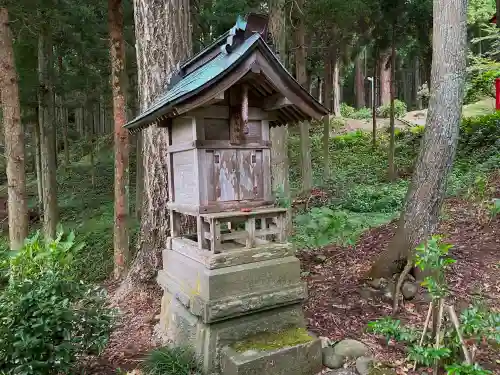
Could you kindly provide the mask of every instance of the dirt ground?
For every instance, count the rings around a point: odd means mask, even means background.
[[[386,248],[396,229],[395,222],[366,232],[354,247],[329,246],[319,253],[327,257],[325,262],[318,261],[317,253],[301,253],[302,270],[311,272],[306,279],[310,296],[304,308],[310,329],[317,334],[335,341],[348,337],[363,341],[369,346],[377,359],[394,364],[402,363],[405,356],[401,346],[395,345],[387,346],[381,338],[367,333],[366,329],[368,322],[390,315],[392,310],[392,301],[376,300],[366,300],[359,294],[372,261],[380,252]],[[480,226],[475,218],[476,210],[467,203],[459,200],[448,200],[445,205],[448,218],[440,225],[439,232],[443,234],[446,241],[454,245],[450,252],[451,257],[457,260],[448,273],[452,296],[458,309],[465,307],[475,297],[482,297],[489,306],[498,311],[500,305],[500,219],[498,218],[486,226]],[[404,322],[422,326],[429,303],[418,297],[414,301],[406,302],[402,307],[398,317]],[[500,374],[500,366],[496,361],[500,357],[491,349],[480,348],[476,356],[483,366]],[[402,365],[398,371],[404,373]]]
[[[391,314],[391,302],[382,300],[365,300],[360,294],[367,272],[374,257],[386,248],[395,231],[395,222],[367,231],[353,247],[330,246],[315,252],[303,252],[299,255],[303,270],[310,274],[304,278],[309,288],[309,298],[304,307],[309,328],[318,335],[334,340],[353,338],[366,342],[378,360],[398,365],[397,373],[405,373],[403,348],[395,344],[386,345],[382,339],[366,332],[367,322]],[[481,296],[491,308],[499,310],[500,306],[500,217],[485,226],[478,224],[475,208],[465,201],[450,198],[445,204],[446,220],[440,225],[439,232],[444,235],[445,240],[454,245],[449,254],[458,261],[451,268],[448,275],[452,296],[458,309],[465,306],[474,296]],[[106,375],[117,374],[116,369],[129,370],[136,368],[147,351],[154,347],[153,329],[160,306],[160,291],[156,287],[133,296],[120,306],[123,314],[118,329],[114,331],[107,349],[99,358],[88,358],[82,361],[81,374],[95,374]],[[403,305],[399,314],[401,321],[422,326],[428,303],[418,298]],[[500,357],[492,350],[480,348],[476,356],[483,366],[500,375],[500,366],[496,361]],[[115,285],[107,285],[112,296]],[[497,193],[500,197],[500,178]]]

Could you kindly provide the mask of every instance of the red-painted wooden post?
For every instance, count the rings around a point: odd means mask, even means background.
[[[496,78],[495,82],[496,90],[496,110],[500,110],[500,78]]]

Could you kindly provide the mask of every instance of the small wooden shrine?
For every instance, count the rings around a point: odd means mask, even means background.
[[[204,358],[206,371],[219,368],[220,347],[225,343],[219,321],[228,321],[234,331],[226,343],[243,338],[250,333],[240,316],[252,314],[258,322],[259,312],[281,306],[290,306],[290,321],[284,316],[279,324],[297,325],[293,317],[300,313],[300,302],[305,296],[298,263],[290,246],[286,243],[285,224],[286,209],[275,206],[271,186],[271,156],[270,127],[321,118],[328,113],[285,69],[267,43],[267,17],[253,14],[244,19],[239,17],[234,26],[211,45],[182,65],[165,92],[150,108],[125,126],[132,133],[153,124],[168,131],[169,208],[171,219],[171,241],[164,253],[164,269],[159,273],[158,280],[165,292],[162,308],[161,328],[171,342],[198,345],[197,352]],[[196,217],[196,231],[181,234],[181,214]],[[241,324],[246,327],[239,338],[235,335]],[[279,292],[279,301],[266,297]]]

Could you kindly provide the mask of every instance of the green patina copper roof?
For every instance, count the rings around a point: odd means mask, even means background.
[[[238,66],[255,48],[259,47],[270,58],[278,63],[278,69],[291,78],[300,89],[306,91],[297,83],[286,69],[279,61],[258,32],[252,34],[245,40],[243,35],[247,27],[247,21],[241,17],[238,17],[236,25],[220,37],[211,45],[183,64],[181,66],[178,73],[172,78],[171,83],[168,87],[166,93],[162,94],[153,104],[137,117],[124,126],[131,131],[136,131],[148,126],[164,115],[171,117],[176,114],[176,106],[191,98],[204,89],[216,83]],[[213,58],[186,75],[185,70],[217,49],[221,51]],[[317,102],[314,98],[310,98],[324,115],[328,113],[326,109]]]
[[[245,41],[229,54],[221,53],[209,62],[183,78],[158,99],[145,111],[136,118],[125,125],[128,130],[143,125],[144,121],[148,122],[148,117],[153,122],[156,113],[161,109],[174,104],[180,99],[195,92],[213,80],[221,76],[224,72],[228,72],[238,61],[246,55],[256,43],[260,37],[259,33],[254,35]]]

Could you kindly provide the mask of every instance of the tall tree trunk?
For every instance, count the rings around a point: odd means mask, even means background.
[[[43,205],[44,200],[43,197],[43,181],[41,163],[41,157],[40,120],[40,116],[41,115],[37,114],[37,119],[34,124],[33,130],[34,134],[34,144],[35,164],[35,168],[37,184],[37,204],[39,212],[43,213],[44,210]],[[43,215],[39,215],[41,216],[43,222]],[[37,113],[39,112],[37,109]]]
[[[39,113],[41,156],[41,169],[43,193],[44,223],[44,233],[46,237],[51,238],[55,237],[58,219],[56,168],[55,158],[54,141],[55,134],[54,113],[54,99],[52,82],[53,58],[53,48],[49,30],[43,27],[39,36],[38,45],[38,63],[39,85]]]
[[[365,99],[365,79],[363,69],[363,64],[364,52],[358,55],[355,62],[355,85],[356,107],[361,108],[366,106]]]
[[[122,127],[126,124],[126,99],[125,95],[127,88],[126,82],[127,78],[125,67],[125,47],[123,33],[123,13],[121,0],[109,0],[108,7],[108,15],[110,40],[112,78],[113,107],[114,123],[115,176],[114,209],[114,275],[117,280],[125,275],[129,262],[129,237],[128,224],[129,206],[128,197],[129,175],[129,142],[128,131]]]
[[[1,7],[0,12],[0,100],[3,115],[4,138],[5,146],[6,170],[8,185],[8,215],[10,248],[15,251],[21,248],[24,240],[28,234],[28,217],[26,195],[25,163],[24,161],[25,153],[24,134],[21,122],[18,80],[16,73],[12,37],[9,26],[7,7]]]
[[[380,105],[386,105],[390,104],[391,96],[390,91],[391,93],[391,67],[390,69],[391,50],[386,51],[380,55],[380,60],[379,64],[380,72]]]
[[[304,0],[298,0],[296,3],[295,18],[297,25],[295,31],[295,39],[296,43],[295,58],[296,76],[297,80],[304,88],[308,89],[307,82],[306,60],[305,39],[305,24],[303,14]],[[309,192],[312,187],[312,167],[310,147],[310,133],[309,135],[310,126],[309,122],[305,121],[300,124],[301,161],[302,191],[305,192]]]
[[[375,150],[377,143],[377,124],[376,109],[377,87],[377,74],[379,66],[379,59],[375,59],[374,63],[373,72],[370,91],[371,96],[372,116],[372,146]]]
[[[398,263],[408,257],[419,243],[427,240],[429,236],[435,233],[446,188],[446,182],[450,172],[457,147],[465,80],[467,37],[466,17],[467,13],[467,0],[433,0],[433,52],[431,97],[422,146],[417,161],[416,167],[407,196],[396,234],[385,252],[380,255],[373,265],[369,275],[375,278],[392,276]]]
[[[341,116],[340,109],[341,98],[340,79],[340,62],[337,53],[334,53],[332,59],[332,84],[333,102],[331,108],[331,110],[334,116]]]
[[[397,173],[395,163],[395,97],[395,68],[396,58],[395,35],[395,25],[393,25],[392,32],[391,50],[390,69],[390,125],[389,129],[390,133],[390,140],[388,156],[388,175],[389,181],[394,181],[397,177]]]
[[[420,63],[419,57],[415,57],[414,68],[414,102],[417,109],[420,110],[422,109],[422,99],[418,96],[418,92],[420,88],[421,84],[421,80]]]
[[[142,149],[143,151],[142,142],[142,133],[136,133],[136,186],[135,209],[135,214],[137,219],[141,219],[142,205],[143,197],[144,171]]]
[[[189,0],[134,0],[134,10],[140,110],[142,111],[153,102],[158,95],[163,93],[166,85],[175,71],[178,63],[188,58],[192,50]],[[121,288],[118,299],[124,296],[132,289],[151,282],[161,264],[161,250],[166,248],[169,234],[169,212],[167,208],[168,196],[167,163],[167,135],[165,129],[152,126],[142,132],[144,170],[149,172],[144,174],[144,192],[139,239],[139,251]]]
[[[292,227],[291,208],[291,200],[289,180],[288,138],[288,125],[271,128],[270,132],[271,148],[271,162],[272,188],[274,192],[282,194],[282,198],[286,201],[288,206],[286,229],[290,235]],[[273,39],[275,50],[284,65],[286,61],[285,18],[285,0],[273,0],[270,5],[270,14],[269,27]]]
[[[330,176],[329,171],[329,150],[330,128],[330,116],[328,113],[323,119],[323,158],[324,162],[323,169],[323,183],[326,184]],[[326,53],[324,60],[324,69],[325,93],[325,107],[331,110],[331,96],[333,79],[332,74],[332,53]]]
[[[64,152],[64,164],[66,168],[69,167],[70,163],[69,145],[68,136],[68,109],[65,107],[63,107],[62,120],[63,121],[62,125]]]

